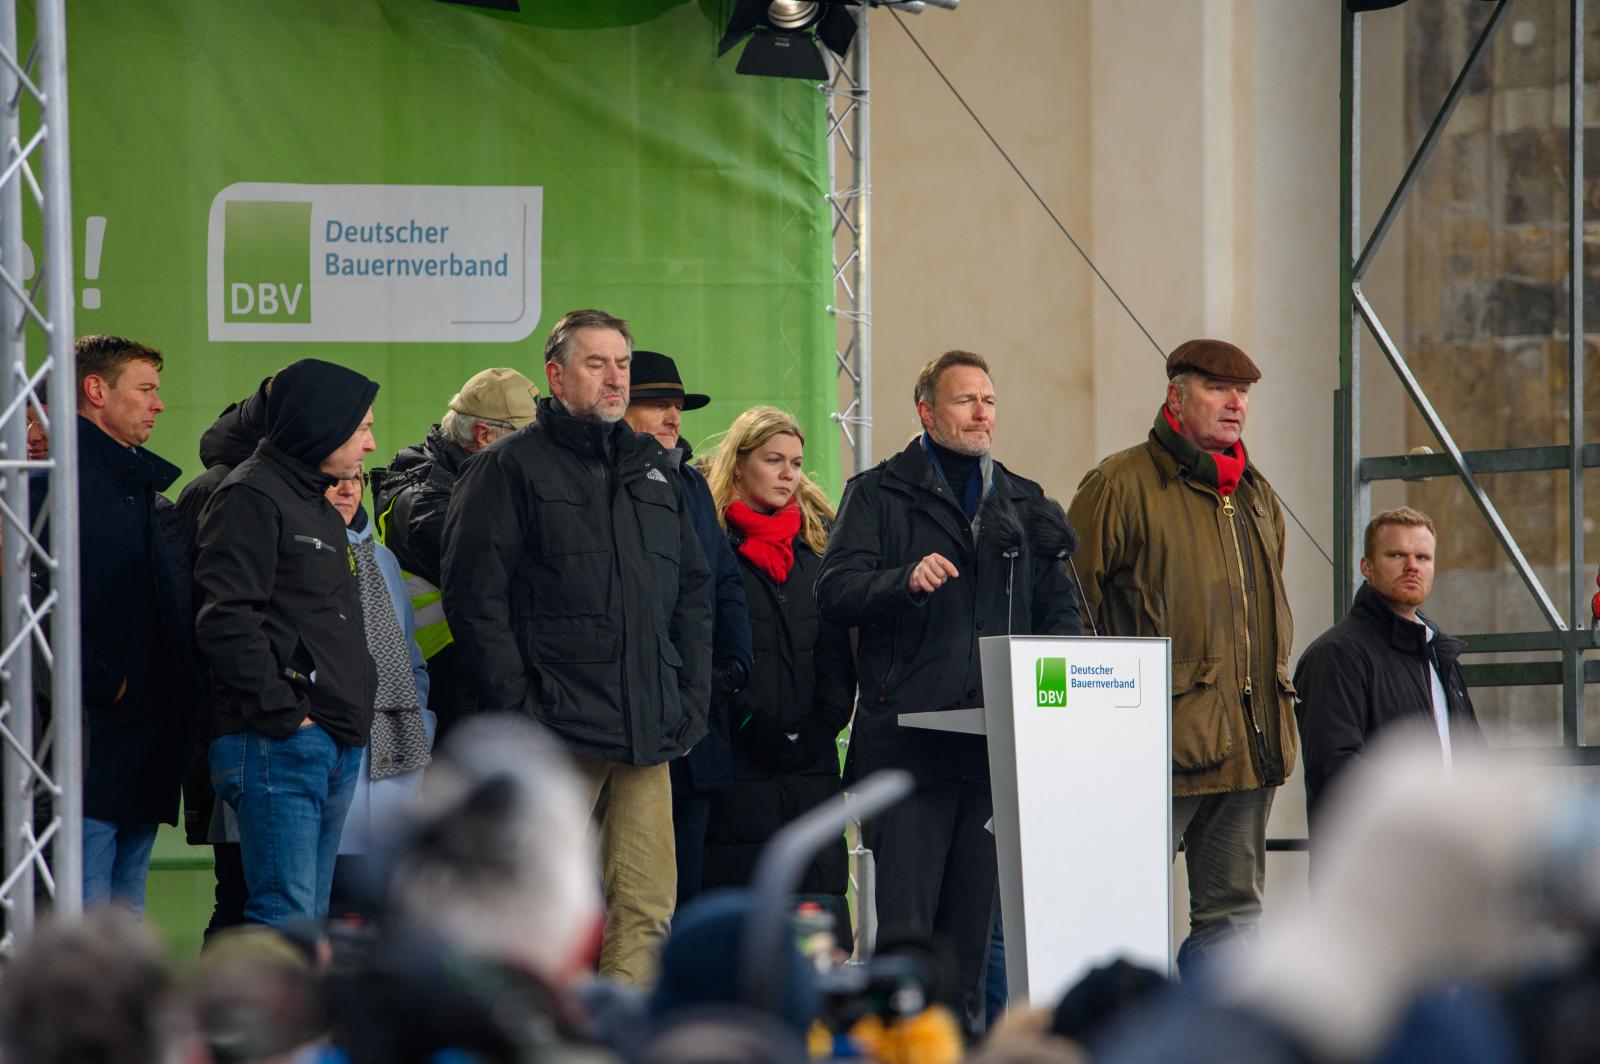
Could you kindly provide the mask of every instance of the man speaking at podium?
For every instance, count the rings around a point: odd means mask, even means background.
[[[980,706],[983,698],[977,639],[1012,634],[1077,635],[1081,630],[1072,587],[1057,553],[1025,542],[1022,521],[1043,496],[1038,484],[1010,472],[989,456],[997,403],[986,360],[970,352],[950,351],[923,367],[913,391],[923,431],[904,450],[848,482],[818,580],[817,601],[827,621],[858,629],[859,694],[845,776],[847,783],[884,767],[908,769],[916,778],[916,793],[867,825],[877,868],[876,906],[881,929],[934,933],[952,945],[959,965],[964,1027],[981,1031],[984,974],[996,888],[996,867],[987,753],[984,737],[900,727],[898,714]]]
[[[1190,340],[1174,350],[1167,360],[1168,393],[1146,442],[1108,457],[1084,477],[1068,512],[1082,539],[1075,560],[1087,606],[1102,635],[1171,637],[1171,722],[1173,779],[1172,848],[1184,843],[1190,895],[1190,934],[1179,951],[1179,969],[1187,975],[1217,945],[1254,927],[1259,918],[1265,871],[1265,829],[1275,791],[1294,768],[1293,694],[1287,663],[1292,641],[1292,623],[1283,581],[1284,529],[1282,509],[1271,487],[1247,458],[1241,441],[1250,387],[1262,374],[1245,352],[1221,340]]]

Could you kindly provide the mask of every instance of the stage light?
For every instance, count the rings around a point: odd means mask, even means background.
[[[828,68],[819,47],[823,45],[841,57],[847,52],[858,26],[851,8],[861,6],[862,0],[738,0],[718,49],[718,56],[728,53],[739,41],[748,39],[736,68],[739,73],[766,76],[792,77],[821,82],[828,79]]]
[[[814,22],[821,11],[821,4],[812,0],[769,0],[767,18],[774,28],[787,31],[794,31],[802,29]]]

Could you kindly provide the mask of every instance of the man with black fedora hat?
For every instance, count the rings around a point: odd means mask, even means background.
[[[712,792],[728,789],[732,782],[732,755],[725,698],[746,686],[752,661],[752,641],[747,603],[738,561],[718,521],[715,503],[705,478],[692,464],[692,447],[681,435],[681,412],[705,407],[711,400],[707,395],[687,392],[674,359],[654,351],[634,350],[630,367],[630,399],[624,419],[635,431],[653,437],[664,448],[677,450],[681,456],[678,470],[691,518],[712,574],[711,584],[713,685],[707,716],[708,733],[686,756],[671,761],[674,830],[678,873],[677,898],[679,907],[701,892],[704,845]]]
[[[1197,339],[1181,344],[1167,359],[1168,391],[1146,442],[1108,457],[1083,478],[1069,513],[1082,541],[1075,559],[1089,611],[1102,634],[1170,637],[1172,667],[1173,851],[1183,844],[1190,885],[1190,933],[1179,952],[1180,969],[1189,973],[1222,941],[1253,930],[1260,914],[1265,871],[1265,828],[1275,790],[1294,769],[1296,738],[1288,657],[1294,636],[1283,576],[1285,529],[1282,507],[1269,483],[1248,459],[1242,441],[1250,390],[1262,373],[1246,353],[1225,340]]]
[[[209,672],[211,712],[209,761],[215,790],[237,813],[250,921],[271,924],[326,915],[338,842],[372,721],[378,671],[367,647],[356,561],[345,536],[344,521],[324,495],[337,481],[361,477],[363,457],[374,449],[372,404],[379,385],[351,369],[315,359],[301,359],[276,374],[266,406],[266,436],[217,488],[201,517],[194,579],[200,599],[195,631]]]

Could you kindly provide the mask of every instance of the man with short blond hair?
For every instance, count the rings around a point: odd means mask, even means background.
[[[1303,654],[1295,671],[1295,686],[1301,701],[1297,708],[1305,760],[1308,813],[1313,833],[1330,787],[1347,768],[1365,760],[1368,746],[1379,732],[1406,722],[1425,725],[1437,734],[1444,763],[1450,765],[1453,749],[1481,742],[1481,734],[1458,660],[1465,644],[1447,634],[1419,611],[1434,583],[1436,537],[1431,517],[1408,506],[1379,512],[1367,525],[1360,568],[1364,579],[1348,615],[1311,644]]]
[[[1167,358],[1167,391],[1146,441],[1106,458],[1082,479],[1068,512],[1082,542],[1075,560],[1086,600],[1100,633],[1124,637],[1167,637],[1171,640],[1173,807],[1171,846],[1175,854],[1182,847],[1189,876],[1190,933],[1178,952],[1179,967],[1187,974],[1229,939],[1252,934],[1259,920],[1265,876],[1265,832],[1273,796],[1294,767],[1295,735],[1287,659],[1294,635],[1283,575],[1285,526],[1282,508],[1270,484],[1246,455],[1242,438],[1252,385],[1262,374],[1248,354],[1226,341],[1199,338],[1180,345]]]
[[[912,391],[923,431],[902,451],[848,481],[815,589],[820,614],[834,625],[856,628],[859,636],[858,703],[844,776],[851,782],[882,768],[901,768],[915,775],[917,791],[867,826],[877,868],[876,905],[881,928],[937,935],[950,943],[958,963],[963,1027],[971,1034],[983,1030],[985,969],[996,896],[996,854],[987,824],[992,814],[987,748],[983,737],[900,727],[899,714],[981,706],[983,690],[977,640],[984,635],[1075,635],[1082,632],[1071,585],[1058,555],[1006,537],[1019,512],[1043,499],[1041,486],[1007,469],[990,454],[998,406],[988,363],[978,354],[954,349],[923,366]]]
[[[710,576],[677,472],[678,454],[622,422],[629,403],[632,342],[625,322],[600,310],[580,310],[562,316],[545,347],[550,397],[540,399],[535,423],[488,446],[467,463],[450,502],[444,532],[442,601],[467,674],[477,678],[481,710],[529,714],[564,741],[586,785],[590,809],[600,808],[607,920],[601,958],[601,973],[638,985],[652,982],[677,895],[668,762],[702,739],[711,689]]]
[[[86,905],[113,902],[142,913],[149,860],[160,822],[176,823],[179,789],[189,750],[191,720],[199,694],[190,612],[157,518],[156,499],[178,477],[178,468],[143,447],[164,405],[159,395],[162,354],[149,346],[116,336],[85,336],[76,343],[79,521],[82,615],[82,692],[87,729],[83,805],[83,894]]]

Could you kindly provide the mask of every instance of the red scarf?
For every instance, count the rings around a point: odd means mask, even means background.
[[[1217,474],[1217,485],[1219,493],[1225,497],[1229,495],[1236,489],[1244,471],[1246,463],[1246,456],[1242,441],[1237,441],[1224,452],[1208,452],[1214,461]],[[1181,436],[1181,431],[1168,406],[1163,403],[1161,410],[1168,424],[1174,432]]]
[[[743,538],[736,549],[748,560],[777,584],[785,582],[794,564],[794,540],[801,528],[802,518],[796,501],[792,500],[784,508],[772,514],[758,513],[740,501],[731,502],[724,513],[730,526]]]

